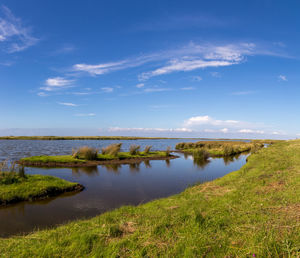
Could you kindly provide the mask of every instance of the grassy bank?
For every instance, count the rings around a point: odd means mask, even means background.
[[[82,186],[76,183],[69,182],[65,180],[50,176],[36,175],[20,175],[14,172],[0,172],[0,206],[4,206],[10,204],[22,201],[31,201],[41,199],[43,199],[63,193],[63,192],[78,191],[82,190],[84,188]]]
[[[118,163],[123,164],[133,161],[153,160],[158,159],[172,158],[177,157],[172,155],[167,156],[165,151],[156,151],[148,153],[140,152],[139,154],[133,155],[128,152],[120,152],[116,155],[102,154],[98,154],[96,159],[92,160],[88,160],[83,158],[77,158],[70,155],[48,156],[34,156],[21,159],[18,163],[23,165],[38,166],[46,165],[65,166],[87,166],[91,165],[91,166],[103,164],[114,163]]]
[[[158,200],[136,207],[127,206],[88,220],[74,222],[51,230],[44,230],[29,235],[0,240],[0,253],[7,257],[30,257],[34,256],[47,257],[59,256],[70,257],[100,256],[117,257],[163,256],[178,257],[212,256],[219,257],[299,257],[300,253],[300,141],[288,141],[274,144],[251,155],[246,165],[239,170],[214,181],[189,188],[181,194]]]
[[[177,139],[175,138],[171,138],[151,137],[134,137],[128,136],[130,137],[124,136],[2,136],[4,137],[0,137],[0,140],[130,140],[153,139]]]
[[[170,150],[168,149],[165,151],[150,151],[152,146],[146,146],[144,151],[140,151],[140,145],[130,145],[130,152],[120,152],[121,147],[122,143],[117,144],[113,144],[106,147],[102,148],[102,152],[100,155],[98,149],[93,148],[86,146],[81,147],[78,149],[72,149],[72,155],[45,156],[34,156],[21,159],[18,163],[23,165],[38,166],[46,165],[49,166],[89,166],[89,165],[93,166],[101,164],[106,164],[110,162],[125,163],[135,161],[139,161],[155,159],[166,159],[173,158],[176,156],[170,155]]]
[[[241,153],[255,150],[256,151],[264,146],[263,143],[259,142],[252,142],[232,141],[200,141],[195,143],[191,142],[185,142],[179,143],[176,145],[176,149],[184,152],[193,154],[196,150],[202,150],[206,151],[209,155],[213,157],[224,156],[228,156],[235,155]]]

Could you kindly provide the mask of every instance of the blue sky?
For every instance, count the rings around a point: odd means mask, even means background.
[[[0,5],[0,87],[1,91],[0,112],[1,120],[0,135],[119,135],[189,137],[258,138],[297,138],[300,134],[300,122],[297,118],[300,110],[300,76],[299,72],[300,58],[300,40],[298,12],[300,5],[298,1],[162,1],[103,1],[89,0],[85,1],[31,0],[24,1],[12,0],[1,0]]]

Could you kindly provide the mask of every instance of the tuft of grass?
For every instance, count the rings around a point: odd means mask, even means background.
[[[192,151],[192,154],[194,158],[198,159],[207,160],[209,157],[209,153],[204,149],[196,149]]]
[[[148,146],[145,146],[144,152],[145,154],[149,154],[151,150],[152,146],[150,145],[146,145]]]
[[[129,149],[130,156],[131,155],[138,155],[139,153],[140,145],[138,145],[132,144]]]
[[[171,150],[171,148],[172,147],[168,146],[165,152],[165,154],[167,157],[170,156]]]
[[[117,143],[119,144],[112,144],[106,147],[102,148],[102,154],[104,155],[117,156],[121,149],[122,143]]]
[[[84,146],[77,149],[72,149],[72,157],[78,159],[84,159],[89,161],[96,160],[97,160],[99,150],[91,147],[85,146]]]

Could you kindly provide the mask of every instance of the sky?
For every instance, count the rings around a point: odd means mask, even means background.
[[[144,1],[48,0],[0,0],[0,118],[0,135],[104,135],[229,138],[259,138],[292,139],[300,136],[300,122],[298,118],[300,109],[300,36],[299,1],[246,0],[194,1],[160,0]]]

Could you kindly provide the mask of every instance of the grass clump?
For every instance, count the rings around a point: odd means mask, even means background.
[[[247,163],[241,169],[216,180],[191,187],[179,194],[134,207],[129,205],[87,220],[77,221],[49,230],[41,230],[27,236],[19,236],[6,239],[0,239],[0,253],[5,257],[33,257],[38,256],[51,257],[59,255],[65,257],[205,257],[300,257],[300,227],[299,223],[300,187],[300,141],[289,141],[274,144],[250,156]]]
[[[146,145],[148,146],[145,146],[144,152],[145,154],[149,154],[151,150],[152,146],[150,145]]]
[[[102,154],[104,155],[117,156],[121,149],[122,143],[117,143],[119,144],[112,144],[103,148],[102,149]]]
[[[130,156],[131,155],[138,155],[139,153],[140,145],[138,145],[132,144],[129,149]]]
[[[165,152],[165,154],[168,158],[169,157],[171,152],[171,148],[172,147],[168,146]]]
[[[207,160],[209,158],[209,154],[206,150],[202,149],[196,149],[194,150],[193,150],[192,154],[195,159]]]
[[[91,161],[93,160],[97,160],[99,150],[91,147],[85,146],[84,146],[77,149],[72,149],[72,157],[76,158],[77,159],[83,159]]]

